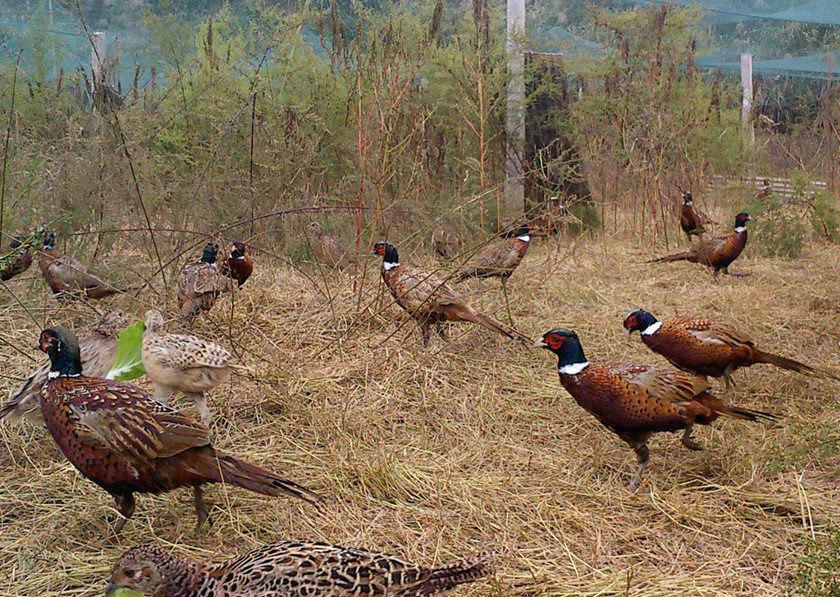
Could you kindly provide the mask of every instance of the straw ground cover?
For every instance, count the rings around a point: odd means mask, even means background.
[[[641,597],[680,595],[779,595],[804,589],[814,555],[840,516],[837,384],[764,367],[736,373],[737,388],[724,394],[730,401],[782,415],[776,426],[722,420],[695,433],[707,450],[689,453],[670,433],[653,439],[651,462],[638,495],[629,494],[626,487],[635,465],[633,452],[577,406],[559,385],[553,357],[468,325],[450,325],[450,342],[421,347],[416,327],[384,294],[371,258],[359,307],[349,277],[331,278],[332,304],[299,272],[263,254],[253,279],[234,297],[225,297],[195,331],[231,346],[255,374],[236,378],[210,396],[217,445],[305,484],[328,497],[322,511],[285,499],[268,499],[235,488],[210,487],[212,525],[196,536],[190,491],[138,498],[138,510],[114,545],[103,543],[106,516],[115,516],[110,496],[81,477],[61,456],[44,429],[32,426],[0,427],[0,595],[100,595],[111,563],[126,547],[150,540],[202,560],[217,561],[270,541],[299,537],[380,549],[432,564],[492,547],[499,551],[496,576],[458,594],[492,596],[631,595]],[[578,331],[589,359],[658,360],[637,339],[626,341],[620,322],[628,310],[642,305],[661,316],[694,312],[727,321],[752,334],[762,347],[838,370],[840,248],[811,244],[793,261],[757,258],[748,249],[733,269],[752,272],[747,278],[726,277],[717,285],[702,268],[687,264],[643,265],[653,251],[603,236],[595,239],[538,239],[509,285],[516,327],[533,337],[559,324]],[[22,375],[29,369],[39,326],[7,294],[1,311],[3,340],[26,353],[5,348],[5,375]],[[90,322],[95,316],[82,306],[59,311],[39,280],[18,282],[14,289],[40,320]],[[474,306],[503,319],[505,304],[494,280],[470,297]],[[431,257],[406,245],[401,260],[433,268]],[[150,303],[116,299],[138,319]],[[195,415],[190,403],[175,403]]]

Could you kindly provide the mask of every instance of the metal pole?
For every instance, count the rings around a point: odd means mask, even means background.
[[[743,91],[742,98],[742,107],[741,114],[742,124],[746,132],[750,146],[754,146],[755,142],[755,132],[751,121],[753,101],[753,76],[752,53],[743,53],[740,58],[741,76],[741,82]]]
[[[97,31],[92,33],[92,44],[91,65],[93,76],[93,80],[94,86],[105,82],[104,66],[106,50],[106,33]]]
[[[507,208],[514,212],[524,210],[524,187],[522,162],[525,140],[524,103],[525,95],[524,66],[525,0],[507,0],[507,42],[506,47],[508,62],[507,110],[506,129],[507,137],[505,199]]]

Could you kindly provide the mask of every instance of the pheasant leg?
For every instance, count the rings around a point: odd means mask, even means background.
[[[116,506],[122,516],[122,517],[116,524],[113,533],[114,537],[119,534],[121,530],[127,521],[134,513],[136,504],[132,493],[124,495],[116,495],[115,498]]]
[[[684,446],[688,449],[696,451],[703,450],[703,446],[691,438],[691,434],[693,430],[693,426],[690,426],[685,429],[681,440]]]
[[[641,477],[647,466],[649,461],[649,450],[646,444],[644,443],[633,447],[633,448],[638,460],[638,467],[636,472],[630,483],[629,488],[632,493],[638,492],[641,482]]]
[[[194,497],[196,516],[197,516],[196,533],[198,534],[209,517],[207,506],[203,496],[203,491],[201,486],[194,486]]]

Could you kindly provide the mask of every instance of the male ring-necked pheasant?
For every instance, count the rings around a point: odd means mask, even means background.
[[[690,437],[694,424],[709,425],[721,415],[752,421],[776,418],[771,414],[729,405],[709,391],[710,385],[704,378],[672,368],[624,362],[601,365],[588,362],[577,335],[571,331],[557,328],[546,333],[534,344],[558,355],[558,367],[561,383],[575,401],[628,444],[635,451],[638,461],[638,469],[630,484],[630,489],[636,492],[649,459],[648,440],[654,433],[683,431],[682,442],[688,449],[699,450],[703,448]]]
[[[627,315],[623,324],[628,333],[639,331],[643,343],[653,351],[663,356],[676,367],[702,376],[723,377],[727,387],[732,386],[731,373],[740,368],[764,363],[808,375],[818,375],[811,366],[781,356],[759,350],[749,336],[721,323],[705,319],[692,317],[676,317],[660,321],[646,310],[636,310]]]
[[[104,377],[110,370],[113,364],[117,349],[118,333],[130,324],[130,320],[120,309],[108,309],[91,332],[79,342],[83,370],[91,377]],[[0,420],[13,424],[25,419],[32,422],[43,421],[40,406],[40,390],[47,381],[51,366],[48,358],[32,372],[24,383],[11,394],[9,399],[0,409]]]
[[[741,253],[747,244],[747,234],[746,223],[754,219],[748,214],[743,212],[736,215],[734,232],[715,236],[706,240],[702,241],[689,251],[662,257],[647,262],[651,263],[681,261],[687,261],[704,265],[712,268],[716,277],[720,271],[728,275],[728,267]]]
[[[233,356],[225,349],[217,344],[203,340],[192,334],[166,333],[162,314],[157,310],[146,311],[145,329],[143,334],[141,356],[148,377],[155,384],[155,394],[161,402],[168,404],[172,394],[178,390],[194,401],[204,424],[209,426],[212,420],[212,416],[207,404],[205,393],[226,382],[230,377],[232,370],[242,368],[233,362]]]
[[[30,233],[15,236],[10,243],[9,251],[0,258],[0,280],[7,281],[27,271],[33,261],[34,252],[43,248],[44,241],[49,238],[50,233],[44,226],[38,226]]]
[[[207,243],[204,248],[201,258],[197,261],[186,265],[180,273],[176,294],[182,319],[192,322],[201,311],[210,311],[218,298],[221,288],[217,263],[218,246],[213,243]]]
[[[229,253],[221,262],[219,270],[221,275],[228,277],[237,282],[239,288],[246,282],[253,272],[254,265],[253,258],[248,247],[242,241],[233,241]]]
[[[289,495],[314,503],[319,497],[306,488],[216,449],[212,444],[210,430],[204,425],[158,401],[153,395],[134,385],[83,375],[78,343],[72,331],[61,326],[43,330],[39,342],[41,350],[49,355],[51,363],[49,379],[41,391],[41,408],[47,428],[65,456],[84,476],[110,493],[123,517],[114,527],[117,534],[135,510],[134,493],[164,493],[183,487],[193,487],[199,529],[208,516],[202,490],[203,484],[224,482],[268,496]]]
[[[715,223],[712,219],[694,206],[693,197],[690,191],[685,191],[678,186],[683,198],[683,204],[680,211],[680,225],[690,241],[692,235],[700,237],[707,232],[706,226]]]
[[[465,321],[474,323],[512,339],[528,344],[531,344],[524,335],[472,309],[461,295],[447,285],[439,277],[421,270],[401,265],[396,247],[388,241],[378,241],[374,247],[374,253],[382,256],[381,275],[386,285],[398,304],[420,325],[424,345],[428,344],[431,326],[435,325],[439,336],[446,338],[440,323],[448,321]]]
[[[140,592],[147,597],[440,597],[450,594],[458,585],[472,582],[488,575],[492,552],[483,553],[437,568],[421,566],[390,555],[356,548],[347,548],[318,542],[284,541],[263,546],[220,564],[212,565],[171,554],[155,544],[140,545],[125,552],[113,567],[106,592],[106,596],[116,596],[121,588]]]

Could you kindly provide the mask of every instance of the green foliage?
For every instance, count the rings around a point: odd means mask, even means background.
[[[806,555],[799,560],[796,570],[788,580],[786,594],[792,597],[840,597],[840,528],[831,528],[827,535],[814,540],[809,540],[806,544]]]
[[[144,321],[139,321],[119,333],[116,355],[111,368],[105,378],[120,381],[129,381],[140,377],[146,373],[141,357],[142,349],[142,338],[145,327]]]
[[[774,194],[760,199],[756,199],[746,207],[745,211],[751,214],[756,221],[748,225],[752,228],[750,239],[751,246],[758,248],[759,253],[764,256],[791,259],[799,255],[801,251],[808,233],[808,227],[803,213],[790,205],[783,202],[781,196]]]
[[[836,206],[836,199],[831,192],[822,190],[815,193],[813,200],[811,201],[812,209],[812,215],[811,222],[816,235],[830,241],[835,243],[840,242],[840,211]]]
[[[581,201],[571,205],[568,210],[570,215],[574,217],[570,222],[567,229],[570,234],[579,235],[588,231],[597,229],[601,227],[600,217],[597,209],[594,203],[586,201]]]

